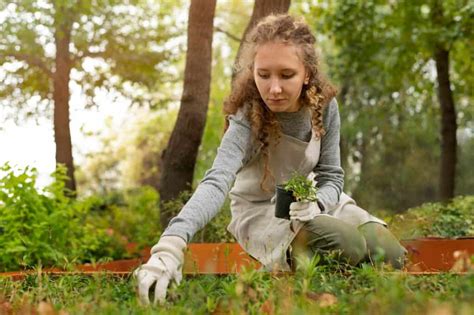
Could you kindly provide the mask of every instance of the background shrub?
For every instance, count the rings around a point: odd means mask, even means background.
[[[474,194],[467,196],[460,196],[455,198],[449,203],[426,203],[418,207],[409,209],[405,213],[394,216],[390,223],[390,228],[399,238],[411,238],[432,236],[437,237],[445,237],[450,238],[468,236],[474,236]]]
[[[45,266],[66,264],[70,262],[82,262],[94,260],[108,256],[112,258],[119,257],[123,254],[124,248],[120,241],[107,233],[106,229],[97,228],[87,218],[89,209],[85,204],[67,197],[64,185],[65,175],[65,168],[60,167],[52,174],[54,181],[43,190],[37,190],[35,186],[37,175],[36,169],[28,167],[21,171],[12,168],[7,164],[0,168],[2,176],[0,180],[0,254],[0,271],[4,271],[35,266],[39,264]]]

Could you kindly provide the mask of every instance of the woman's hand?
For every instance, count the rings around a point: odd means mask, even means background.
[[[173,281],[179,284],[182,278],[182,268],[184,260],[184,250],[186,247],[186,242],[181,238],[177,236],[163,236],[155,246],[151,250],[152,255],[146,264],[139,267],[134,273],[138,281],[138,290],[140,302],[145,305],[150,304],[149,295],[150,289],[155,282],[155,286],[153,304],[165,302],[167,289],[170,282]]]
[[[298,220],[304,222],[308,221],[313,219],[316,215],[321,213],[321,210],[316,202],[302,201],[304,202],[292,202],[290,205],[290,220]]]

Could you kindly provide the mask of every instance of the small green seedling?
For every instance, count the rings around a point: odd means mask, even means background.
[[[295,172],[290,179],[284,186],[285,190],[291,191],[298,202],[303,201],[317,201],[317,197],[316,195],[317,189],[314,185],[313,181],[312,181],[306,177]]]

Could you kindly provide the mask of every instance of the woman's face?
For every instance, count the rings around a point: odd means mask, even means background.
[[[298,49],[295,45],[278,42],[268,42],[258,47],[256,53],[254,60],[254,78],[258,90],[264,102],[272,112],[297,112],[300,108],[299,99],[303,85],[308,78],[304,65],[298,55]]]

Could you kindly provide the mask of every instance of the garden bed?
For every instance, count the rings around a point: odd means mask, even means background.
[[[402,241],[403,246],[407,247],[409,260],[404,272],[412,274],[429,274],[443,272],[452,272],[461,273],[469,271],[472,266],[471,258],[474,254],[474,237],[454,239],[432,238],[425,238]],[[238,273],[245,269],[258,269],[261,265],[247,254],[237,243],[191,243],[188,248],[183,269],[184,275],[198,275],[211,274],[222,275]],[[142,258],[114,261],[103,263],[78,265],[73,271],[66,271],[56,268],[47,268],[40,271],[52,275],[90,274],[107,272],[119,276],[126,276],[138,266],[149,259],[149,248],[141,251]],[[38,271],[19,271],[0,274],[2,276],[10,277],[14,280],[22,280],[26,275],[38,273]]]

